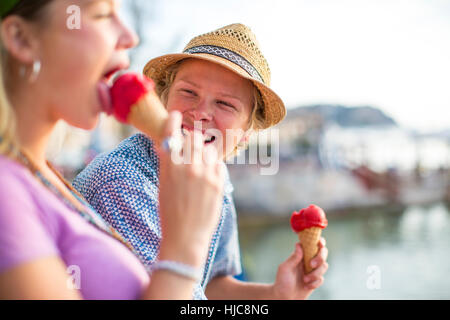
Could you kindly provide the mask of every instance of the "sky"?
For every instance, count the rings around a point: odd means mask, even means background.
[[[284,101],[288,108],[319,103],[340,104],[350,106],[370,105],[379,108],[392,117],[403,127],[423,132],[438,131],[450,128],[450,0],[234,0],[221,1],[209,0],[155,0],[146,2],[148,26],[145,31],[145,40],[137,53],[135,67],[141,69],[148,59],[164,54],[181,51],[192,37],[232,23],[240,22],[249,26],[255,34],[272,71],[272,87]]]

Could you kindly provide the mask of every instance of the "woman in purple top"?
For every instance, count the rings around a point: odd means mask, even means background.
[[[0,299],[167,299],[190,299],[200,269],[208,251],[208,244],[219,218],[223,180],[222,167],[201,143],[192,152],[192,164],[175,165],[167,154],[161,153],[161,169],[160,208],[162,232],[165,236],[161,243],[158,266],[149,273],[129,249],[126,244],[88,205],[45,159],[45,151],[49,137],[57,121],[62,120],[78,128],[91,129],[96,125],[101,108],[100,92],[105,90],[105,83],[114,72],[129,66],[126,50],[136,45],[138,40],[135,34],[123,26],[118,16],[116,0],[2,0],[0,6],[1,30],[1,43],[7,64],[0,65],[0,138]],[[177,112],[172,112],[166,130],[166,136],[180,135],[181,115]],[[201,140],[199,133],[187,134],[185,148],[189,140]],[[203,162],[202,152],[212,157]]]

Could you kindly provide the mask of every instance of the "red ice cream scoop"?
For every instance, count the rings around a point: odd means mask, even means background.
[[[120,121],[124,123],[128,123],[128,116],[131,110],[131,107],[147,94],[153,90],[155,86],[153,81],[145,76],[135,73],[126,73],[117,78],[110,90],[113,110],[112,111],[114,116]]]
[[[125,73],[116,79],[109,92],[111,102],[112,110],[104,110],[113,115],[117,120],[123,123],[127,123],[132,125],[150,137],[157,140],[163,139],[163,132],[168,116],[168,112],[162,104],[154,89],[155,89],[154,81],[143,75],[135,73]]]
[[[303,230],[308,228],[315,227],[326,228],[328,224],[324,211],[319,207],[313,204],[312,204],[306,208],[302,209],[298,212],[293,212],[290,220],[292,229],[296,232],[299,232]]]

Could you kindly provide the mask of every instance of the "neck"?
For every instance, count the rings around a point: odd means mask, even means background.
[[[39,98],[39,94],[35,94],[29,90],[24,88],[20,92],[28,92],[31,94],[23,95],[11,95],[11,101],[15,110],[16,118],[18,139],[22,150],[27,153],[28,156],[32,158],[35,163],[40,166],[46,166],[46,158],[45,156],[48,142],[57,121],[50,118],[48,110],[43,103],[38,102],[43,100]]]

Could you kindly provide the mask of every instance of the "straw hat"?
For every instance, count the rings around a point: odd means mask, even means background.
[[[149,61],[144,68],[144,74],[155,81],[158,82],[165,79],[165,72],[168,67],[181,60],[189,58],[195,58],[210,61],[218,64],[253,82],[261,94],[264,105],[264,129],[276,124],[282,120],[286,113],[286,109],[282,100],[275,92],[270,89],[270,70],[267,62],[260,50],[255,36],[247,26],[240,24],[232,24],[196,37],[191,40],[184,49],[183,53],[163,55]]]

